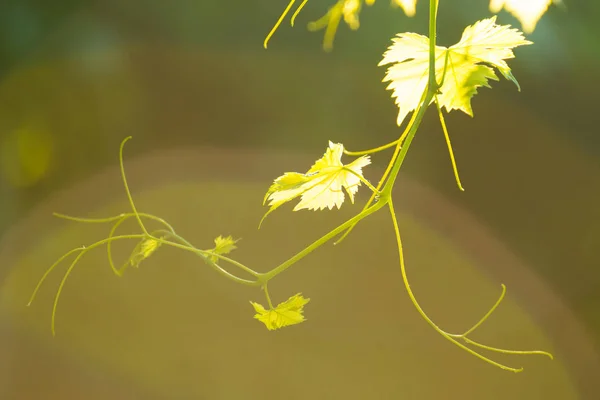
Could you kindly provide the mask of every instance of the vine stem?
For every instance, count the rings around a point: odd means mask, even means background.
[[[368,151],[379,151],[387,148],[391,144],[395,144],[395,150],[385,170],[376,187],[377,191],[372,193],[369,199],[363,208],[363,211],[369,207],[380,193],[380,190],[385,182],[400,152],[402,144],[409,132],[416,119],[417,112],[414,112],[399,139],[391,143]],[[355,225],[351,225],[341,236],[341,237],[333,243],[337,245],[343,241],[352,231]],[[425,93],[424,93],[421,99],[423,101]],[[355,155],[358,152],[354,152]]]
[[[268,305],[271,310],[274,309],[270,296],[268,290],[268,286],[266,282],[262,287],[266,297]]]
[[[391,199],[391,194],[395,181],[409,149],[412,141],[420,125],[426,111],[438,88],[435,73],[435,47],[436,23],[438,0],[430,0],[430,16],[429,20],[430,24],[429,31],[430,35],[429,82],[426,90],[422,97],[422,101],[418,109],[413,116],[414,120],[409,126],[405,139],[401,142],[402,136],[396,145],[399,150],[397,157],[393,159],[393,163],[388,177],[380,193],[380,197],[378,202],[371,206],[367,207],[357,215],[331,231],[292,257],[263,275],[259,278],[263,282],[267,282],[339,234],[353,227],[364,218],[385,206]]]
[[[252,281],[240,278],[230,273],[211,260],[208,256],[214,256],[235,266],[253,276],[259,278],[263,275],[244,265],[228,257],[215,253],[198,249],[191,244],[184,238],[172,232],[166,231],[158,231],[163,232],[171,236],[182,243],[178,243],[159,238],[154,238],[159,243],[183,250],[189,251],[201,257],[206,262],[223,275],[239,283],[249,286],[257,286],[262,283],[259,281]]]
[[[429,25],[429,66],[428,83],[424,98],[417,112],[414,123],[411,127],[403,143],[398,156],[391,170],[385,185],[382,190],[382,197],[386,198],[391,197],[391,192],[400,169],[404,161],[408,151],[425,113],[429,105],[437,92],[438,86],[436,81],[435,66],[436,30],[436,24],[438,4],[438,0],[430,0]]]
[[[410,300],[422,318],[438,333],[461,349],[490,364],[507,371],[520,372],[524,368],[515,368],[496,362],[466,345],[470,345],[485,350],[507,354],[539,354],[553,358],[550,353],[537,350],[528,351],[501,349],[479,343],[466,336],[477,329],[496,309],[504,297],[506,288],[502,284],[502,294],[491,309],[473,326],[462,334],[451,334],[440,328],[423,310],[412,291],[407,275],[399,226],[392,198],[392,191],[401,167],[416,133],[431,102],[435,101],[449,151],[458,187],[463,190],[458,174],[453,152],[443,114],[436,97],[439,89],[443,83],[448,63],[448,52],[444,61],[444,67],[440,84],[436,79],[436,25],[439,0],[429,0],[429,64],[427,86],[406,128],[398,139],[386,145],[362,152],[351,152],[344,150],[344,154],[357,156],[378,152],[395,146],[395,150],[385,172],[376,188],[359,174],[348,168],[342,170],[351,173],[370,189],[373,193],[361,212],[329,232],[281,264],[265,273],[259,273],[232,259],[209,250],[200,250],[178,235],[166,221],[153,215],[137,212],[126,178],[123,159],[123,149],[130,136],[122,141],[119,153],[121,176],[132,212],[106,218],[77,218],[55,213],[57,217],[80,222],[95,223],[115,222],[108,237],[98,241],[87,247],[83,246],[73,249],[65,254],[49,267],[38,283],[31,297],[28,306],[33,301],[40,287],[52,270],[69,256],[76,254],[60,282],[54,301],[52,312],[52,334],[55,335],[55,316],[60,296],[66,281],[79,260],[89,251],[106,243],[110,266],[116,275],[121,276],[125,268],[136,260],[135,266],[148,255],[136,247],[130,258],[121,269],[117,269],[112,261],[111,242],[122,239],[139,239],[142,246],[148,240],[156,241],[152,245],[164,244],[176,248],[192,252],[200,257],[219,273],[232,281],[249,286],[260,286],[264,292],[270,309],[274,309],[267,287],[269,281],[339,234],[344,234],[336,243],[340,242],[361,220],[387,206],[390,214],[397,243],[400,267],[403,282]],[[313,24],[311,29],[320,24],[327,24],[324,47],[330,49],[330,42],[341,18],[341,9],[344,1],[340,0],[322,19]],[[143,233],[137,234],[114,236],[116,229],[126,220],[134,217]],[[227,262],[253,276],[254,280],[243,279],[227,271],[216,263],[217,259]],[[167,228],[149,233],[142,221],[143,217],[160,223]],[[269,39],[288,13],[296,0],[291,1],[263,43],[266,49]],[[292,17],[292,27],[296,17],[308,0],[304,0]],[[167,241],[166,236],[158,237],[153,235],[161,231],[173,239]],[[131,257],[142,255],[140,260]],[[377,195],[380,199],[373,204]]]
[[[366,217],[382,208],[386,204],[382,202],[379,202],[364,210],[329,232],[278,266],[260,276],[259,278],[263,284],[266,283],[318,248],[351,226],[356,224]]]

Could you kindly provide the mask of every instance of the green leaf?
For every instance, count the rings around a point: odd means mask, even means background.
[[[435,54],[436,80],[442,82],[437,99],[441,107],[445,107],[447,111],[460,110],[473,117],[471,99],[477,92],[478,87],[489,87],[489,79],[499,80],[491,67],[497,68],[504,77],[514,82],[520,90],[519,86],[505,60],[514,58],[513,48],[533,43],[524,39],[521,32],[508,26],[495,25],[496,16],[476,22],[465,29],[460,41],[449,48],[437,45]],[[387,89],[393,91],[392,96],[399,108],[397,122],[400,126],[407,115],[418,107],[422,95],[427,88],[429,69],[429,38],[415,33],[400,33],[393,39],[393,43],[384,54],[379,66],[392,64],[387,71],[384,82],[390,82]]]
[[[240,239],[233,240],[232,236],[223,237],[220,235],[214,239],[215,247],[207,251],[215,254],[208,256],[213,262],[217,262],[219,258],[215,255],[224,255],[229,253],[237,248],[236,244]]]
[[[256,311],[254,318],[264,323],[268,330],[275,330],[287,326],[298,324],[306,320],[303,315],[303,308],[310,300],[302,296],[300,292],[284,302],[279,304],[274,308],[267,310],[260,304],[254,302],[250,302]]]

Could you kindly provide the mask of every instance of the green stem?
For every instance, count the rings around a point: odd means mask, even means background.
[[[430,0],[429,19],[429,77],[428,90],[434,94],[435,94],[437,88],[435,64],[436,51],[436,36],[437,16],[438,6],[439,0]]]
[[[267,284],[266,282],[263,286],[263,290],[265,294],[269,308],[272,310],[274,309],[270,296],[268,290]]]
[[[179,235],[169,232],[164,232],[172,236],[178,240],[182,243],[190,247],[190,251],[191,250],[195,252],[200,252],[203,256],[207,255],[212,255],[229,263],[256,277],[260,276],[261,274],[246,266],[241,263],[223,255],[207,251],[197,249],[188,241]]]
[[[189,251],[195,254],[201,258],[216,271],[225,277],[228,278],[237,283],[248,286],[258,286],[263,283],[260,279],[261,274],[250,269],[251,268],[246,267],[239,263],[235,262],[235,266],[241,266],[247,272],[260,278],[259,280],[253,281],[241,278],[233,274],[222,267],[206,256],[205,252],[190,245],[177,243],[167,240],[153,237],[153,239],[162,244],[180,249]]]
[[[433,97],[433,93],[428,89],[425,98],[418,110],[416,115],[415,122],[411,127],[406,138],[403,143],[398,156],[390,172],[389,177],[382,190],[380,198],[382,202],[387,202],[387,199],[391,196],[391,192],[393,188],[398,174],[408,151],[422,120],[428,105]]]
[[[383,174],[380,179],[376,188],[377,192],[372,193],[369,199],[363,207],[363,211],[366,209],[375,201],[376,197],[380,195],[380,191],[390,172],[399,154],[402,144],[415,121],[417,113],[415,112],[411,117],[406,127],[401,135],[397,140],[391,143],[395,143],[395,147],[394,152]],[[350,234],[354,227],[352,224],[341,236],[333,245],[337,245],[340,243]],[[424,93],[422,99],[424,98]]]
[[[260,277],[261,282],[266,283],[279,274],[330,240],[349,227],[354,225],[366,217],[382,208],[386,203],[378,202],[337,227],[317,240],[307,247],[289,259]]]
[[[390,196],[396,179],[414,137],[419,127],[424,115],[438,88],[436,80],[435,67],[436,29],[436,24],[438,4],[438,0],[430,0],[429,27],[429,73],[427,89],[423,100],[417,112],[414,124],[411,127],[406,138],[402,144],[402,147],[383,189],[382,190],[382,201],[385,201]]]
[[[328,233],[277,267],[266,273],[261,278],[262,282],[267,282],[271,279],[291,266],[334,237],[348,229],[367,216],[377,211],[387,204],[391,199],[391,193],[397,176],[406,156],[416,132],[418,129],[428,106],[436,93],[437,87],[435,72],[435,46],[436,24],[438,0],[430,0],[430,26],[429,30],[430,36],[429,81],[427,89],[423,96],[422,102],[418,110],[413,123],[410,128],[392,168],[388,178],[381,192],[380,200],[374,205],[365,209],[360,213]]]

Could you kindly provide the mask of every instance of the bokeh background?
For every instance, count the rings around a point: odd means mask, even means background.
[[[127,173],[139,209],[167,218],[183,236],[205,249],[219,233],[243,237],[235,257],[261,271],[273,267],[359,210],[367,195],[363,190],[356,205],[325,213],[290,212],[288,206],[271,215],[260,232],[255,228],[265,210],[260,202],[272,179],[286,171],[303,171],[324,152],[328,140],[344,143],[351,150],[372,148],[397,138],[396,109],[381,81],[385,70],[376,66],[394,34],[405,30],[426,34],[426,4],[420,4],[413,19],[382,1],[362,12],[359,32],[340,27],[332,54],[321,51],[322,34],[306,32],[304,24],[321,16],[330,4],[311,0],[294,27],[282,26],[265,52],[261,41],[288,2],[269,0],[241,1],[72,0],[42,1],[3,0],[0,7],[0,399],[30,399],[595,399],[599,397],[600,293],[600,119],[596,110],[600,61],[599,2],[565,0],[566,9],[551,8],[529,37],[536,45],[518,49],[511,65],[523,92],[507,81],[496,82],[473,99],[474,119],[456,112],[446,117],[466,192],[455,187],[443,136],[434,112],[428,113],[409,154],[395,192],[413,289],[432,318],[449,331],[463,332],[498,298],[501,282],[509,287],[504,303],[473,338],[493,346],[553,351],[555,359],[493,355],[498,361],[526,369],[516,376],[481,362],[441,338],[417,315],[402,287],[391,223],[384,210],[361,223],[343,244],[323,247],[272,282],[271,293],[278,302],[300,291],[310,299],[304,324],[270,333],[254,319],[249,300],[263,302],[262,293],[223,280],[192,255],[164,248],[120,279],[111,274],[103,249],[88,254],[68,281],[58,309],[56,338],[50,332],[51,301],[66,265],[52,274],[32,307],[24,306],[38,279],[54,260],[69,249],[103,238],[109,227],[77,224],[52,218],[52,212],[99,217],[128,211],[118,169],[118,145],[125,136],[134,135],[125,152]],[[444,46],[456,42],[465,26],[490,15],[486,1],[441,1],[438,42]],[[381,152],[365,173],[375,182],[390,155]],[[518,24],[509,14],[502,12],[498,22]]]

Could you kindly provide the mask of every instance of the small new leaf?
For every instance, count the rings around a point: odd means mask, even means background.
[[[489,87],[488,79],[499,80],[491,67],[497,68],[504,77],[514,82],[520,90],[519,86],[505,60],[514,58],[513,48],[533,43],[524,39],[523,34],[507,25],[505,26],[495,25],[496,16],[476,22],[465,29],[460,41],[449,48],[437,45],[435,58],[436,80],[443,83],[437,97],[440,107],[445,107],[448,112],[457,109],[473,117],[471,99],[477,92],[479,86]],[[390,82],[387,89],[393,91],[392,96],[399,108],[397,122],[400,126],[407,114],[415,110],[428,84],[429,62],[429,38],[415,33],[400,33],[393,39],[393,43],[384,54],[379,66],[392,64],[387,71],[384,82]]]
[[[335,206],[339,209],[345,198],[344,189],[353,204],[354,196],[363,179],[362,168],[371,163],[369,156],[363,156],[346,165],[342,164],[341,159],[344,149],[343,144],[335,144],[330,141],[329,146],[322,158],[316,161],[306,174],[294,172],[286,173],[276,179],[266,193],[263,204],[268,201],[270,208],[263,218],[283,204],[301,196],[301,201],[294,207],[294,211],[305,209],[314,210],[331,209]]]
[[[140,241],[136,246],[132,252],[129,261],[130,265],[137,268],[141,262],[149,257],[160,247],[161,243],[153,238],[147,238]]]
[[[229,253],[237,248],[236,244],[240,239],[233,240],[232,236],[223,237],[220,235],[214,239],[215,247],[207,251],[213,254],[208,257],[214,262],[218,261],[217,255],[224,255]]]
[[[303,315],[303,307],[311,300],[302,296],[300,292],[284,302],[279,304],[274,308],[267,310],[260,304],[254,302],[250,302],[256,311],[254,318],[264,323],[268,330],[276,330],[288,326],[298,324],[306,320]]]
[[[521,24],[524,32],[529,34],[533,32],[538,22],[542,16],[547,10],[551,3],[562,4],[562,0],[491,0],[489,7],[491,12],[498,13],[503,8],[517,18]]]

